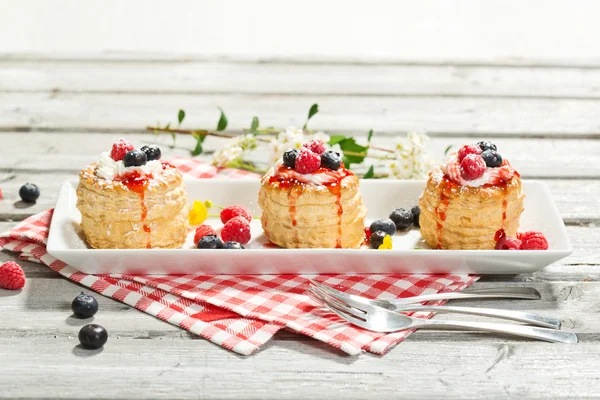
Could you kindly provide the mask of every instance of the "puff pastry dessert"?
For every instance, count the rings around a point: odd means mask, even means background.
[[[86,240],[91,247],[101,249],[175,248],[182,247],[187,235],[187,195],[181,174],[175,167],[166,162],[160,161],[160,149],[155,146],[145,146],[140,150],[135,150],[132,145],[122,139],[113,146],[113,151],[102,153],[98,161],[83,169],[79,175],[79,184],[77,190],[77,207],[82,215],[81,226]]]
[[[525,196],[519,174],[497,151],[496,146],[489,142],[481,142],[476,145],[463,146],[458,152],[450,155],[445,163],[431,171],[424,190],[419,200],[421,212],[419,221],[422,237],[431,247],[441,249],[494,249],[499,241],[508,236],[516,236],[520,221]]]
[[[265,234],[272,243],[285,248],[359,248],[364,240],[364,222],[366,211],[359,189],[359,180],[353,173],[345,168],[338,153],[331,151],[325,151],[324,143],[317,141],[307,143],[300,149],[291,149],[262,177],[259,195],[259,204],[262,210],[261,222]]]

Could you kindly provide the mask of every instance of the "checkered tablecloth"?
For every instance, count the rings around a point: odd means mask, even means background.
[[[389,334],[383,334],[366,331],[346,323],[333,314],[321,308],[306,295],[308,279],[314,279],[350,293],[376,298],[392,298],[462,290],[477,280],[478,276],[458,275],[318,275],[314,276],[290,275],[254,275],[232,276],[178,275],[161,276],[153,275],[89,275],[81,273],[46,253],[46,243],[53,210],[48,210],[24,220],[9,232],[0,235],[0,248],[19,253],[20,259],[42,263],[65,277],[105,296],[110,297],[200,336],[239,354],[248,355],[256,351],[278,331],[284,328],[322,341],[351,355],[366,351],[381,355],[406,338],[412,332],[406,331]],[[255,174],[237,170],[219,169],[196,160],[176,159],[171,161],[183,174],[198,178],[258,178]],[[431,313],[417,313],[416,317],[429,318]]]

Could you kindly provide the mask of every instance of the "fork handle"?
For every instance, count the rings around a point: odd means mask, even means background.
[[[517,325],[479,322],[472,322],[432,320],[428,320],[418,321],[415,319],[408,329],[455,329],[473,331],[479,331],[495,333],[507,334],[535,339],[544,341],[560,343],[567,343],[571,344],[579,342],[577,336],[573,333],[562,331],[536,327]]]
[[[394,305],[402,305],[420,302],[437,300],[466,299],[505,298],[518,299],[539,300],[541,297],[540,293],[535,289],[530,287],[508,287],[504,288],[495,288],[481,289],[459,292],[449,292],[415,296],[406,298],[393,299],[387,300]]]
[[[437,313],[453,313],[473,315],[511,320],[541,327],[553,329],[560,329],[561,324],[560,320],[549,316],[534,314],[525,312],[497,309],[469,307],[451,306],[438,306],[408,305],[396,310],[396,312],[415,311],[429,311]]]

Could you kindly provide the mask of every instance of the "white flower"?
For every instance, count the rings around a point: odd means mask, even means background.
[[[405,138],[398,138],[396,142],[394,157],[396,158],[387,164],[389,176],[398,179],[422,179],[426,178],[429,171],[433,168],[435,161],[430,155],[425,152],[425,147],[429,140],[428,136],[423,133],[409,132]]]
[[[241,161],[245,153],[249,152],[257,147],[257,141],[255,136],[251,134],[244,135],[241,135],[231,139],[225,146],[214,154],[212,160],[212,164],[218,167],[226,167]]]

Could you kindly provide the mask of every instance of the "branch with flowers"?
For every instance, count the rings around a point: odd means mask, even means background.
[[[167,133],[172,135],[174,147],[177,134],[192,135],[197,142],[190,152],[193,157],[204,153],[204,142],[208,136],[230,139],[227,143],[212,155],[212,164],[218,167],[237,168],[259,173],[267,172],[265,166],[252,161],[251,153],[266,146],[270,151],[270,161],[274,162],[281,158],[284,152],[290,148],[300,148],[303,143],[316,139],[325,142],[328,149],[339,152],[342,156],[346,168],[359,172],[365,178],[424,179],[436,160],[425,150],[430,138],[424,133],[409,132],[403,137],[394,137],[395,145],[392,149],[372,145],[373,130],[369,131],[365,141],[361,144],[354,137],[337,134],[326,134],[325,132],[308,129],[308,123],[319,111],[318,104],[314,104],[310,107],[306,121],[302,128],[289,127],[285,129],[279,129],[272,127],[260,127],[259,117],[253,117],[249,128],[244,130],[244,134],[234,135],[224,132],[228,124],[228,120],[223,110],[219,107],[220,115],[215,129],[181,129],[186,114],[184,110],[178,110],[178,123],[176,128],[171,128],[170,123],[163,127],[158,124],[154,126],[147,126],[146,130],[151,131],[156,134]]]

